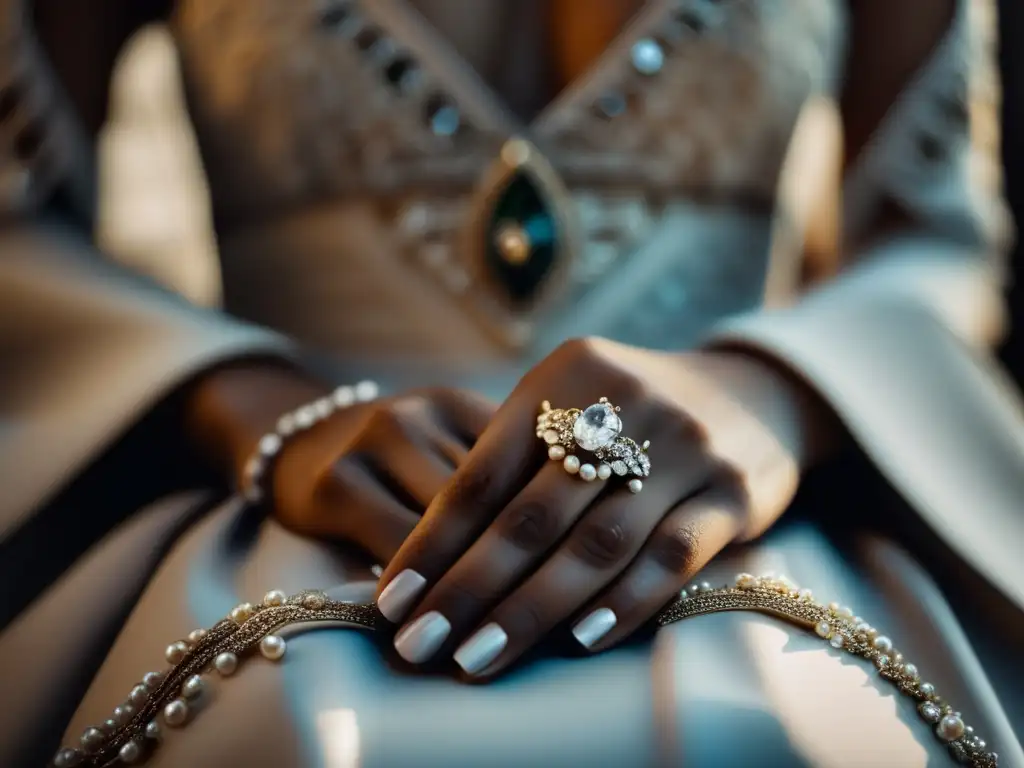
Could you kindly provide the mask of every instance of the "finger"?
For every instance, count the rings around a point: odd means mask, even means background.
[[[718,486],[677,506],[656,528],[638,556],[617,582],[585,609],[571,631],[583,648],[596,652],[607,648],[627,637],[653,618],[709,560],[736,537],[743,523],[746,505],[740,494],[732,488]]]
[[[460,639],[492,608],[506,596],[561,540],[584,511],[602,491],[604,482],[583,482],[566,474],[560,462],[550,461],[498,516],[492,525],[469,548],[424,596],[396,636],[395,646],[400,655],[411,663],[423,663],[445,647],[449,639]],[[388,619],[401,618],[385,592],[380,602]]]
[[[382,575],[377,598],[378,608],[390,621],[398,621],[407,614],[428,583],[435,583],[445,570],[461,556],[515,495],[516,491],[529,483],[546,457],[536,442],[534,417],[530,411],[523,413],[521,405],[506,403],[452,478],[434,498],[421,521]]]
[[[472,447],[487,427],[497,410],[496,404],[475,393],[459,390],[444,389],[431,393],[429,399],[439,412],[446,426],[460,438],[465,447]]]
[[[453,474],[453,468],[442,457],[435,446],[440,431],[423,410],[407,410],[397,404],[392,409],[380,410],[370,420],[359,439],[351,448],[351,454],[359,457],[358,461],[365,462],[369,471],[377,475],[384,487],[388,488],[411,509],[422,513]]]
[[[533,575],[492,611],[480,630],[468,639],[455,653],[455,661],[470,675],[491,676],[512,662],[557,626],[578,612],[580,608],[627,567],[664,514],[679,497],[677,480],[665,474],[660,480],[650,483],[641,495],[634,494],[622,487],[602,498],[586,513],[561,545]]]
[[[406,507],[371,473],[356,461],[344,460],[337,463],[322,481],[315,499],[316,510],[306,528],[312,526],[316,529],[303,531],[314,536],[330,538],[334,537],[356,544],[369,552],[378,562],[386,563],[391,560],[421,518],[412,510]]]

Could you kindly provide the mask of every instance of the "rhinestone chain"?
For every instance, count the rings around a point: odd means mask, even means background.
[[[242,657],[257,651],[274,662],[283,658],[287,644],[276,632],[287,625],[333,621],[373,630],[382,620],[375,605],[337,602],[318,591],[307,591],[288,598],[280,590],[272,590],[259,605],[243,603],[210,629],[199,629],[167,647],[165,655],[171,667],[163,672],[149,672],[103,725],[86,728],[77,747],[63,747],[52,761],[55,768],[143,763],[164,736],[161,723],[171,728],[183,727],[193,715],[192,705],[205,694],[205,677],[215,673],[225,678],[234,674]],[[734,584],[716,588],[706,583],[691,585],[656,620],[662,626],[690,617],[730,610],[755,611],[772,615],[813,631],[834,648],[871,660],[881,676],[917,702],[918,713],[957,762],[975,768],[997,768],[998,757],[951,706],[938,696],[932,684],[923,681],[916,667],[904,659],[891,640],[846,607],[831,603],[827,607],[815,602],[811,590],[799,588],[784,577],[739,575]]]

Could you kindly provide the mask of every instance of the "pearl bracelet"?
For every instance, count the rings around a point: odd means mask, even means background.
[[[374,381],[363,381],[353,386],[346,385],[340,386],[331,393],[281,416],[278,420],[274,431],[266,434],[260,439],[254,452],[245,465],[239,492],[246,501],[254,504],[262,501],[265,493],[264,482],[268,470],[288,439],[327,419],[337,411],[345,409],[355,404],[370,402],[378,398],[379,388]]]

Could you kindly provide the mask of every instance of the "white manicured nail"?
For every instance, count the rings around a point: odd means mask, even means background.
[[[395,638],[394,647],[401,657],[410,663],[418,664],[424,662],[434,655],[444,642],[450,632],[451,624],[440,612],[432,611],[425,614],[401,630]]]
[[[508,637],[505,631],[496,623],[492,622],[482,628],[460,646],[454,654],[454,659],[467,674],[474,675],[488,667],[500,654],[507,644]]]
[[[573,635],[584,647],[590,648],[605,636],[617,624],[617,618],[613,610],[603,607],[596,610],[575,625],[572,630]]]
[[[413,602],[426,585],[426,578],[412,569],[406,569],[401,572],[385,587],[377,601],[378,609],[387,620],[393,623],[399,622],[412,606]]]

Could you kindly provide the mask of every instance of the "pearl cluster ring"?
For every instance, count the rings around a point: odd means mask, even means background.
[[[264,435],[259,441],[255,450],[243,469],[240,493],[245,500],[254,504],[261,502],[265,495],[264,482],[269,468],[289,438],[308,429],[332,416],[335,412],[359,403],[371,402],[378,397],[379,387],[374,381],[363,381],[353,386],[345,385],[337,387],[332,393],[300,407],[281,416],[276,423],[275,430]]]
[[[585,409],[553,409],[548,401],[543,402],[537,420],[536,435],[547,444],[549,459],[561,461],[566,472],[575,475],[588,482],[598,479],[607,480],[614,474],[618,476],[634,475],[627,484],[632,493],[639,493],[643,487],[642,478],[649,477],[651,464],[648,454],[649,440],[639,445],[630,438],[622,436],[622,421],[618,414],[620,409],[603,397]],[[582,462],[575,452],[577,448],[593,453],[600,462],[596,465]]]

